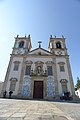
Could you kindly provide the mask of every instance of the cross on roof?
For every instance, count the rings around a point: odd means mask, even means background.
[[[42,41],[37,42],[39,43],[39,48],[41,48],[41,45]]]

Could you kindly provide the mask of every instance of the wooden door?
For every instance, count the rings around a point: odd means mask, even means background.
[[[34,91],[33,98],[40,99],[44,98],[43,97],[43,81],[34,81]]]

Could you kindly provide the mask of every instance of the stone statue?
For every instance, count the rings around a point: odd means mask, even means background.
[[[17,39],[19,36],[20,35],[17,35]]]
[[[50,35],[50,38],[52,38],[52,35]]]
[[[25,37],[26,39],[26,35],[25,33]]]
[[[63,34],[62,37],[63,38],[64,38]]]
[[[37,69],[37,74],[40,75],[41,75],[42,68],[40,67],[42,66],[38,66]]]
[[[30,38],[30,34],[29,33],[28,38]]]

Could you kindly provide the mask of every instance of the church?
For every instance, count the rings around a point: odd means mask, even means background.
[[[59,99],[61,95],[62,96],[64,92],[70,92],[70,93],[73,97],[74,93],[74,85],[71,70],[69,59],[69,56],[67,50],[64,36],[60,37],[62,38],[53,37],[51,34],[50,36],[48,48],[48,50],[45,49],[41,47],[41,41],[38,42],[39,44],[38,48],[34,49],[32,49],[31,37],[30,35],[22,37],[18,37],[20,36],[18,34],[16,38],[15,36],[15,41],[14,45],[10,59],[6,74],[3,86],[2,92],[7,91],[7,96],[9,96],[9,92],[10,90],[13,91],[12,97],[15,98],[35,99],[45,99],[50,100]]]

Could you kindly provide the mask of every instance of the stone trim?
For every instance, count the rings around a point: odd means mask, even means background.
[[[66,83],[69,82],[65,79],[61,79],[60,82],[62,83]]]
[[[66,63],[64,62],[58,62],[59,65],[64,65]]]
[[[39,64],[43,64],[45,63],[41,61],[37,61],[33,63],[36,64],[34,65],[38,64],[41,65]]]
[[[12,81],[18,81],[18,79],[16,78],[10,78],[10,81],[14,80]]]
[[[59,96],[58,95],[58,85],[57,74],[57,70],[56,65],[57,67],[56,63],[56,59],[53,58],[54,63],[52,67],[53,67],[53,73],[54,79],[55,91],[55,97]]]
[[[34,99],[33,98],[34,88],[34,81],[43,81],[43,99],[46,99],[47,97],[47,82],[46,84],[47,80],[47,77],[38,76],[34,76],[32,77],[31,78],[31,89],[30,98]]]
[[[75,92],[73,80],[71,70],[69,59],[69,57],[66,57],[66,61],[68,70],[69,78],[71,90],[73,97],[75,93]]]
[[[26,61],[23,63],[28,64],[32,64],[34,62],[30,61]]]
[[[45,62],[45,64],[54,64],[54,62],[52,61],[49,61]]]
[[[18,64],[22,63],[19,61],[14,61],[13,63]]]
[[[18,97],[22,96],[22,91],[23,79],[25,74],[26,64],[24,62],[26,59],[24,56],[23,60],[21,72],[19,84],[18,93]]]

